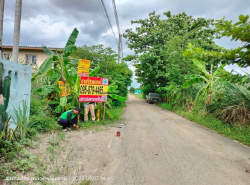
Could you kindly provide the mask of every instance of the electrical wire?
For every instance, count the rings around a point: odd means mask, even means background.
[[[113,8],[116,21],[118,33],[120,36],[120,29],[118,17],[117,11],[116,7],[115,0],[112,0]]]
[[[120,49],[119,53],[121,50],[122,56],[121,58],[123,58],[123,54],[122,43],[122,39],[121,35],[119,22],[118,15],[117,11],[116,6],[115,0],[112,0],[113,8],[116,21],[116,22],[118,33],[119,38],[120,42],[119,44],[120,44]]]
[[[107,23],[110,28],[117,43],[118,46],[118,41],[116,37],[113,29],[112,26],[109,16],[107,12],[107,10],[103,1],[104,0],[99,0],[100,5],[104,15],[106,19]]]

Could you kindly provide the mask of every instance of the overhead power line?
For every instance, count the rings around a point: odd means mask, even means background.
[[[112,0],[113,8],[116,21],[117,28],[118,32],[119,43],[118,44],[118,54],[119,56],[118,63],[120,59],[120,51],[122,54],[122,59],[123,57],[122,41],[122,36],[120,30],[119,21],[117,12],[115,0]]]
[[[118,32],[119,36],[120,34],[120,29],[118,17],[117,11],[116,7],[115,0],[112,0],[113,8],[116,21]]]
[[[107,23],[110,28],[117,43],[118,45],[118,41],[116,37],[113,29],[112,26],[109,16],[107,12],[107,10],[103,1],[104,0],[99,0],[100,5],[104,15],[106,18]]]

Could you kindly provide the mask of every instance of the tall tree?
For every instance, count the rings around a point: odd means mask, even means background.
[[[2,58],[2,47],[3,33],[3,28],[4,14],[4,10],[5,0],[0,0],[0,58]]]
[[[193,43],[209,50],[216,50],[217,48],[213,41],[215,32],[211,27],[213,20],[202,18],[195,18],[188,16],[185,12],[176,15],[172,15],[171,12],[165,12],[166,19],[160,19],[160,15],[155,15],[155,11],[149,14],[149,18],[144,20],[131,21],[132,25],[135,23],[141,25],[134,30],[130,29],[126,30],[124,37],[128,39],[127,43],[129,48],[134,50],[136,54],[125,57],[125,60],[134,62],[134,66],[136,67],[135,74],[139,83],[143,84],[144,88],[143,89],[144,93],[149,93],[145,91],[155,91],[159,87],[163,87],[173,82],[181,86],[184,82],[184,75],[196,73],[197,69],[190,59],[185,58],[182,54],[189,43]]]
[[[123,61],[119,63],[117,63],[117,58],[118,56],[115,51],[111,50],[113,49],[109,47],[105,48],[103,45],[99,45],[87,46],[85,45],[81,47],[78,47],[76,52],[71,57],[91,60],[91,64],[90,68],[95,68],[96,66],[100,66],[100,69],[98,73],[98,77],[104,77],[109,78],[109,83],[111,84],[112,83],[117,85],[118,86],[117,90],[120,92],[117,94],[123,97],[126,97],[128,93],[128,87],[131,85],[132,81],[132,71],[129,69],[127,64]]]
[[[222,48],[218,51],[211,51],[201,47],[193,45],[189,45],[186,50],[184,54],[186,56],[207,62],[212,62],[215,64],[221,63],[226,64],[238,64],[238,66],[243,67],[249,67],[250,65],[250,26],[249,15],[243,16],[245,15],[240,15],[239,17],[239,21],[233,24],[232,21],[226,20],[224,18],[220,20],[217,20],[215,24],[216,28],[216,30],[218,33],[220,37],[231,37],[232,42],[233,41],[240,41],[244,45],[234,49],[228,49]]]
[[[22,0],[16,0],[15,15],[14,31],[13,44],[13,55],[12,53],[13,61],[17,63],[18,63],[19,46],[20,38],[20,32],[21,22],[22,6]]]

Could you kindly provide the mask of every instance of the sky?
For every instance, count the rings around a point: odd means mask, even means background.
[[[21,27],[20,45],[31,46],[40,46],[45,45],[51,47],[64,47],[69,36],[73,29],[77,27],[80,32],[76,44],[77,46],[88,45],[88,46],[102,44],[106,47],[111,47],[117,52],[117,43],[107,23],[98,0],[23,0]],[[250,0],[116,0],[116,4],[121,32],[124,33],[126,29],[133,28],[137,25],[131,25],[131,20],[146,19],[149,13],[154,11],[164,19],[163,13],[169,11],[173,14],[185,12],[189,15],[193,15],[194,18],[201,17],[218,20],[225,16],[225,20],[232,20],[236,22],[240,14],[249,15],[250,9]],[[15,10],[15,0],[5,0],[3,45],[13,45],[14,16]],[[118,35],[112,3],[112,0],[104,0],[116,38]],[[233,42],[228,38],[224,38],[216,41],[217,44],[226,48],[236,48],[242,44],[239,42]],[[123,57],[134,53],[126,45],[126,41],[123,37]],[[235,66],[226,66],[228,70],[234,69],[242,74],[242,70]],[[140,87],[133,75],[133,82],[131,86],[136,87]],[[134,71],[134,67],[129,63],[129,67]],[[250,71],[249,69],[245,69],[244,71]]]

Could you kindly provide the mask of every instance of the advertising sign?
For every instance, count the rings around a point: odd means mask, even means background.
[[[70,87],[68,82],[67,85],[67,89],[65,92],[65,83],[62,81],[58,81],[59,87],[62,91],[62,93],[60,93],[60,96],[63,96],[61,97],[65,96],[70,95]]]
[[[79,102],[107,102],[108,86],[108,79],[106,78],[88,77],[83,77],[82,75],[80,83],[80,91]]]
[[[89,72],[90,64],[90,60],[87,60],[79,59],[78,66],[78,75],[81,76],[88,76]]]

